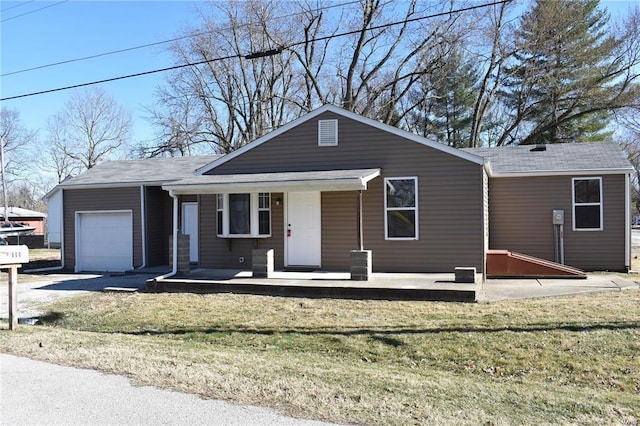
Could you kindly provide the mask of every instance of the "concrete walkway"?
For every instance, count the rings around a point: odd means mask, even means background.
[[[328,423],[285,417],[265,408],[237,406],[218,400],[204,400],[194,395],[180,393],[149,387],[133,387],[125,377],[103,374],[95,371],[66,367],[0,353],[0,424],[5,425],[281,425],[301,426],[327,425]]]
[[[491,302],[531,298],[574,295],[587,293],[611,291],[634,290],[640,290],[640,285],[632,280],[613,274],[588,274],[586,279],[491,279],[486,281],[478,293],[478,302]]]

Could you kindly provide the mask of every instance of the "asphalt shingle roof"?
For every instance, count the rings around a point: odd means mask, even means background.
[[[38,217],[42,218],[47,217],[46,213],[39,212],[19,207],[11,206],[8,209],[8,217],[11,219],[15,218]],[[0,217],[4,219],[4,211],[5,213],[4,207],[0,207]]]
[[[533,145],[484,148],[467,148],[462,150],[488,160],[492,175],[547,174],[588,171],[633,170],[633,167],[619,146],[612,142],[600,142],[598,143],[579,143],[549,144],[545,146],[545,150],[536,150]],[[150,184],[164,184],[192,178],[194,171],[209,164],[222,156],[209,156],[181,157],[109,161],[100,164],[78,176],[65,180],[59,187],[75,187],[103,185]]]
[[[535,173],[544,174],[563,173],[575,171],[622,170],[633,170],[632,165],[618,145],[613,142],[599,142],[595,143],[570,143],[545,145],[545,150],[536,150],[534,145],[512,146],[488,148],[467,148],[463,150],[490,160],[489,164],[493,175],[508,174],[530,174]]]
[[[82,174],[66,180],[58,186],[67,187],[118,184],[145,184],[155,183],[160,184],[186,178],[192,176],[195,170],[215,160],[221,156],[195,156],[191,157],[152,158],[133,160],[125,160],[109,161],[99,164]]]

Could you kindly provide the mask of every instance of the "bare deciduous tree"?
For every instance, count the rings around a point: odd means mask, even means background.
[[[0,109],[0,153],[1,173],[2,195],[4,210],[4,221],[8,220],[6,212],[9,205],[9,196],[8,198],[9,186],[13,180],[23,177],[24,163],[22,156],[28,147],[36,138],[36,133],[28,130],[23,125],[18,111],[4,108]]]
[[[36,138],[36,132],[28,130],[24,125],[17,110],[9,109],[3,107],[0,111],[0,138],[2,142],[5,156],[5,165],[8,179],[19,177],[24,177],[21,172],[24,168],[24,163],[22,157]]]
[[[485,53],[482,48],[478,48],[479,58],[479,63],[483,65],[484,71],[476,89],[474,109],[471,121],[469,147],[477,147],[482,145],[481,134],[488,127],[492,127],[492,120],[488,119],[503,77],[503,68],[504,62],[512,53],[512,48],[509,44],[510,36],[513,32],[513,27],[508,23],[507,18],[509,3],[502,3],[487,10],[486,14],[480,17],[480,24],[477,32],[482,43],[491,48]],[[481,55],[486,55],[483,60]]]
[[[65,104],[64,109],[50,118],[49,123],[49,129],[52,142],[52,158],[57,159],[56,166],[59,180],[66,173],[72,170],[83,169],[90,169],[100,162],[112,157],[120,149],[125,147],[129,142],[132,124],[131,114],[100,87],[94,87],[81,92],[75,92]]]
[[[152,122],[161,124],[159,134],[154,146],[143,149],[149,155],[183,155],[193,153],[193,149],[199,145],[218,153],[228,153],[271,130],[296,117],[289,100],[292,96],[291,54],[286,52],[270,55],[262,53],[277,50],[274,40],[285,38],[279,35],[280,27],[272,23],[276,15],[285,13],[285,4],[278,2],[233,2],[224,4],[214,3],[212,15],[218,19],[209,18],[191,39],[173,44],[172,51],[180,63],[208,62],[201,65],[183,69],[173,75],[167,85],[157,91],[158,99],[162,100],[163,105],[151,111]]]
[[[610,56],[603,59],[583,56],[580,70],[596,69],[604,74],[598,83],[594,72],[576,81],[593,90],[587,97],[582,90],[569,91],[554,105],[564,108],[556,117],[554,125],[541,114],[533,114],[531,106],[540,104],[531,95],[535,89],[539,100],[544,98],[539,81],[541,70],[523,60],[536,46],[515,34],[524,34],[522,26],[536,19],[537,10],[534,6],[528,11],[529,21],[517,18],[518,8],[509,2],[479,6],[477,11],[460,11],[466,4],[462,1],[436,2],[367,0],[337,5],[325,0],[289,2],[255,1],[212,3],[212,10],[203,12],[203,23],[190,32],[194,35],[175,44],[172,49],[178,63],[201,63],[175,72],[158,91],[159,107],[152,110],[151,119],[160,130],[156,142],[140,150],[147,155],[189,155],[206,148],[218,153],[228,153],[323,104],[330,103],[388,124],[410,129],[412,116],[416,109],[435,115],[470,108],[456,103],[473,101],[470,119],[449,121],[469,128],[453,130],[455,146],[496,145],[531,141],[549,131],[550,127],[586,123],[588,114],[605,114],[616,108],[629,105],[630,93],[637,89],[638,27],[629,22],[609,50]],[[458,51],[477,71],[477,82],[465,81],[464,93],[457,93],[448,108],[433,109],[437,94],[432,90],[453,56]],[[558,34],[571,26],[604,30],[602,25],[590,26],[588,13],[584,23],[575,23],[576,7],[598,0],[571,0],[549,19],[538,19]],[[562,0],[537,0],[541,5],[562,4]],[[576,73],[574,65],[557,70]],[[574,127],[586,133],[590,128],[581,124]],[[572,96],[580,101],[571,106]],[[571,54],[570,50],[555,55]]]
[[[41,152],[42,161],[41,162],[41,169],[46,172],[54,172],[56,176],[56,183],[60,183],[69,176],[77,174],[81,168],[77,161],[70,157],[67,153],[70,149],[65,126],[62,120],[52,116],[48,121],[48,142]]]
[[[343,5],[334,9],[330,2],[304,3],[260,2],[256,1],[213,4],[215,13],[206,14],[204,23],[189,40],[175,44],[172,49],[179,63],[208,61],[203,65],[183,69],[172,75],[166,86],[157,91],[161,106],[152,111],[152,122],[162,124],[158,140],[144,151],[148,154],[185,154],[189,149],[176,147],[176,141],[181,147],[208,144],[215,152],[227,153],[325,103],[338,104],[351,111],[392,124],[399,124],[408,111],[402,101],[414,83],[437,64],[432,52],[448,53],[446,49],[431,49],[451,42],[459,34],[452,30],[462,17],[457,13],[422,21],[413,19],[434,12],[433,6],[414,1],[400,5],[379,0],[362,0],[357,6]]]

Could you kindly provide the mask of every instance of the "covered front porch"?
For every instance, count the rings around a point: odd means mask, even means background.
[[[174,219],[172,247],[173,264],[178,266],[173,272],[179,272],[181,263],[178,258],[183,249],[178,246],[185,233],[184,221],[178,218],[179,205],[187,197],[197,197],[199,208],[198,217],[196,255],[184,256],[201,268],[212,269],[246,268],[245,260],[254,263],[256,251],[272,250],[270,267],[265,266],[264,275],[274,268],[290,268],[338,270],[351,268],[351,279],[367,280],[371,267],[371,250],[364,250],[363,233],[363,192],[367,190],[368,183],[380,175],[380,168],[299,172],[197,176],[162,186],[174,199]],[[265,259],[260,261],[266,265]]]
[[[478,302],[483,285],[481,274],[477,274],[473,283],[456,282],[454,272],[437,274],[401,273],[372,273],[368,281],[352,281],[350,272],[335,272],[315,271],[309,272],[275,271],[270,273],[269,278],[255,278],[252,271],[231,269],[193,269],[187,277],[174,276],[168,277],[160,276],[147,281],[146,290],[152,292],[225,293],[250,294],[290,297],[365,299],[390,300],[406,300]]]

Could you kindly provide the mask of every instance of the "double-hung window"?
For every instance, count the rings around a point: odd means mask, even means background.
[[[242,238],[251,237],[258,238],[269,237],[271,233],[271,222],[270,193],[230,193],[230,194],[217,194],[217,234],[219,237],[232,238]]]
[[[385,178],[384,182],[385,192],[385,238],[396,240],[414,240],[418,239],[417,182],[417,177],[397,177],[392,178]]]
[[[583,230],[588,231],[598,231],[603,229],[602,220],[603,213],[602,192],[602,178],[598,177],[589,177],[587,178],[572,178],[572,185],[573,207],[573,229],[577,231]]]

